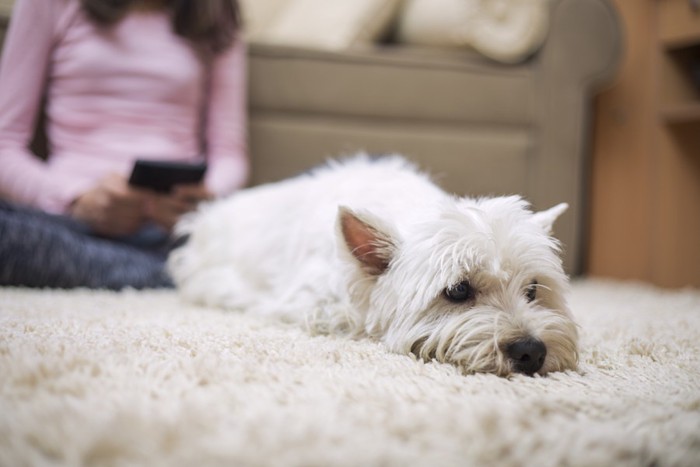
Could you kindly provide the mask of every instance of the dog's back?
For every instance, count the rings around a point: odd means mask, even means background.
[[[183,294],[191,301],[230,308],[256,309],[262,312],[314,307],[321,303],[342,302],[346,299],[343,266],[338,260],[339,255],[336,222],[339,206],[345,206],[357,212],[368,210],[400,231],[403,226],[425,219],[434,211],[433,206],[449,197],[411,164],[399,156],[376,158],[361,155],[342,161],[333,161],[322,167],[294,178],[241,191],[228,198],[211,203],[179,224],[176,232],[189,237],[187,243],[173,252],[169,261],[170,271]]]

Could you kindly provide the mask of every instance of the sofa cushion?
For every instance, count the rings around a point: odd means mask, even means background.
[[[255,155],[252,179],[255,184],[273,181],[304,170],[331,157],[364,150],[374,154],[399,152],[417,161],[440,179],[440,183],[450,191],[461,194],[482,195],[501,193],[527,193],[530,168],[529,161],[536,148],[535,109],[536,82],[533,67],[521,65],[510,66],[489,62],[475,54],[472,60],[465,60],[464,54],[447,50],[425,50],[407,46],[391,46],[339,52],[253,44],[250,57],[251,147]]]
[[[360,45],[373,43],[384,34],[396,16],[401,0],[296,0],[292,1],[268,0],[244,0],[243,10],[249,25],[248,37],[251,42],[288,45],[323,49],[340,50]]]
[[[465,60],[461,54],[433,51],[429,55],[410,47],[388,47],[371,51],[348,51],[344,53],[252,44],[250,61],[251,75],[256,78],[250,82],[250,98],[252,106],[258,111],[293,112],[315,113],[360,118],[393,118],[405,121],[434,121],[446,123],[483,122],[497,122],[504,125],[532,124],[534,87],[533,68],[524,66],[508,66],[476,60]]]
[[[344,157],[359,151],[365,151],[373,155],[399,153],[418,163],[447,191],[458,194],[476,196],[502,194],[527,194],[532,155],[536,148],[535,133],[525,127],[511,127],[499,125],[442,125],[423,121],[404,124],[385,120],[357,120],[341,117],[314,116],[309,114],[291,115],[280,113],[263,113],[253,112],[250,122],[251,144],[255,154],[252,173],[252,183],[257,184],[283,179],[291,174],[300,173],[333,157]]]
[[[9,17],[13,8],[14,0],[0,0],[0,17]]]

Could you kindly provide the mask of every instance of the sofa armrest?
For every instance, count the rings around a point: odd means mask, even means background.
[[[544,74],[559,82],[573,80],[578,84],[593,89],[597,86],[610,80],[616,72],[623,51],[622,34],[619,17],[611,2],[606,0],[552,0],[551,22],[547,38],[537,57]]]
[[[557,200],[570,203],[571,210],[556,227],[557,236],[565,240],[569,270],[574,273],[581,272],[585,234],[587,230],[586,209],[589,154],[591,107],[593,94],[612,79],[621,60],[623,49],[621,22],[615,9],[608,0],[553,0],[550,29],[545,44],[535,59],[537,68],[538,124],[541,134],[534,162],[531,199],[537,208],[546,208]]]

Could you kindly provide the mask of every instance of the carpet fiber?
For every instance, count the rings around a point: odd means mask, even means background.
[[[586,280],[574,284],[571,303],[583,334],[580,371],[533,378],[521,376],[505,379],[489,375],[462,376],[449,365],[418,362],[411,357],[387,354],[378,343],[311,335],[250,316],[182,305],[173,292],[34,291],[23,289],[0,289],[0,466],[47,465],[163,465],[310,466],[589,465],[700,466],[700,291],[663,292],[646,286]]]

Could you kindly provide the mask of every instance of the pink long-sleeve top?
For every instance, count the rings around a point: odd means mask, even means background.
[[[168,13],[153,11],[133,12],[111,29],[103,30],[94,25],[81,10],[78,0],[18,0],[15,5],[0,64],[0,197],[55,213],[64,213],[72,201],[110,172],[128,176],[136,158],[195,160],[201,156],[201,116],[205,114],[206,157],[209,165],[205,183],[214,194],[224,195],[243,185],[247,177],[248,163],[246,152],[245,47],[242,40],[210,62],[209,93],[205,92],[206,67],[186,40],[173,34]],[[48,161],[42,161],[28,149],[44,95],[46,103],[46,131],[50,143]]]

